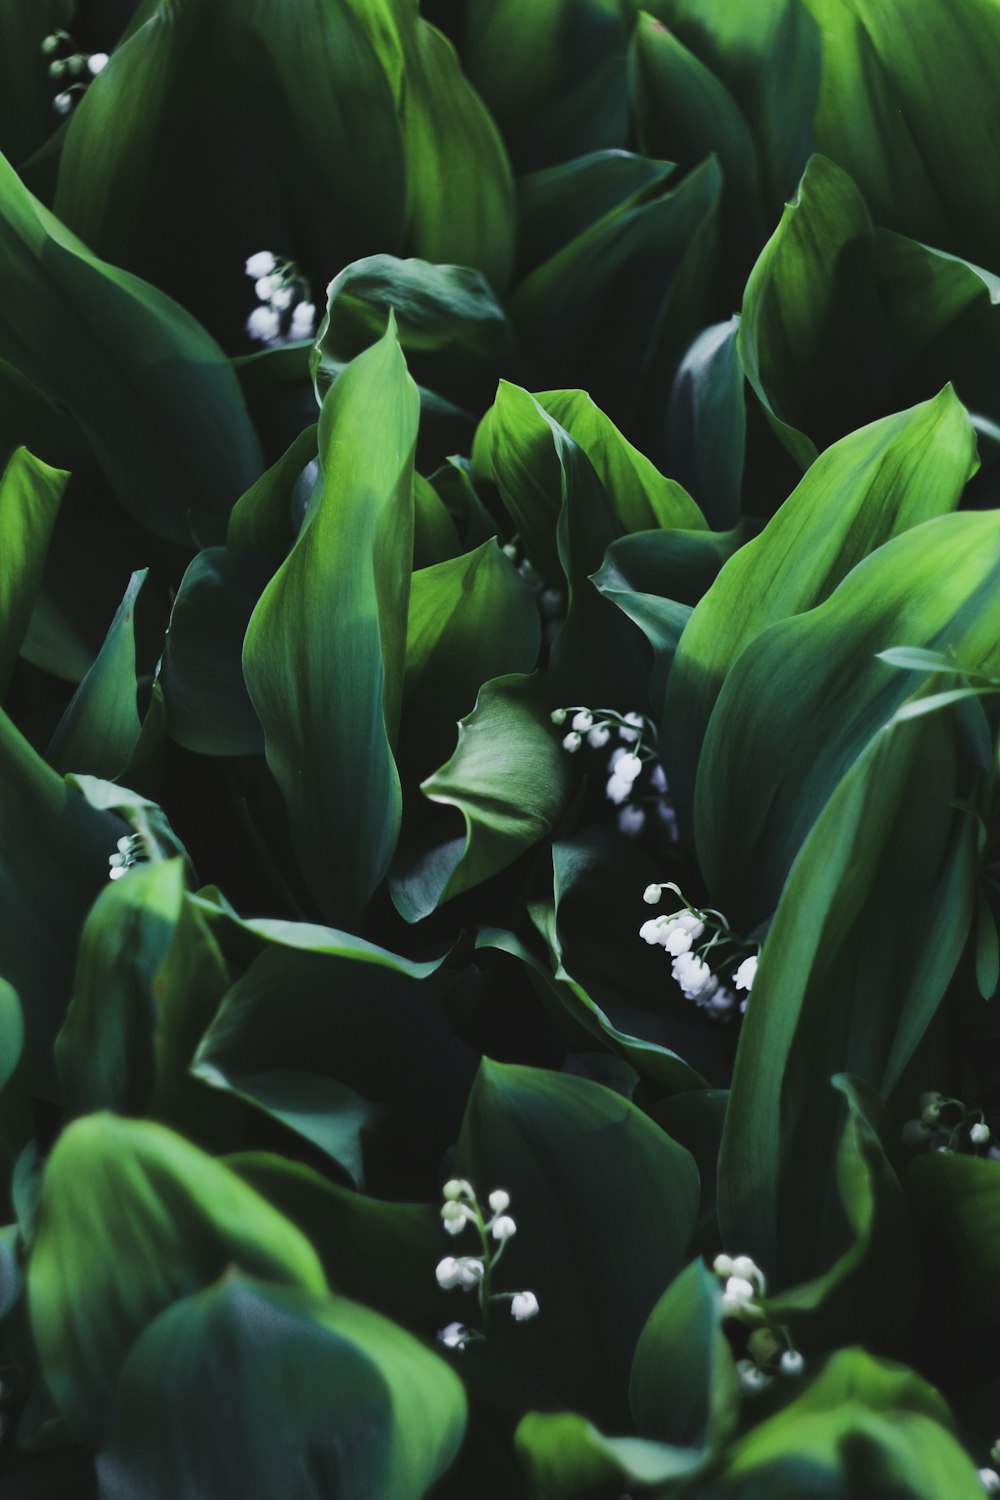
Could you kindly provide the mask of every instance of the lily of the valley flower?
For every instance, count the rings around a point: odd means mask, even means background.
[[[511,1314],[515,1321],[521,1322],[526,1321],[536,1316],[539,1311],[539,1303],[534,1293],[530,1291],[523,1291],[514,1295],[511,1301]]]

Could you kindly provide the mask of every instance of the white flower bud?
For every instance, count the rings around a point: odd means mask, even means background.
[[[295,297],[294,289],[290,287],[277,285],[272,292],[269,299],[272,306],[280,311],[286,311],[291,305]],[[275,278],[262,278],[273,282]]]
[[[530,1291],[523,1291],[514,1295],[511,1301],[511,1315],[517,1321],[526,1321],[537,1315],[539,1311],[539,1303],[534,1293]]]
[[[67,60],[57,59],[49,65],[47,71],[50,78],[59,79],[66,75],[69,70],[69,63]]]
[[[315,329],[316,309],[314,303],[305,301],[298,304],[293,311],[290,331],[293,339],[304,339],[312,337]]]
[[[758,965],[758,956],[755,954],[745,959],[736,970],[732,980],[737,990],[744,989],[749,993],[752,988]]]
[[[467,1221],[464,1216],[443,1221],[443,1227],[451,1236],[457,1236],[464,1228]]]
[[[742,1312],[755,1299],[756,1291],[753,1285],[743,1277],[731,1276],[726,1283],[723,1299],[723,1306],[727,1312],[736,1313]]]
[[[619,731],[620,737],[625,743],[634,743],[638,737],[638,731],[644,728],[645,724],[643,716],[634,711],[630,711],[623,716],[625,722],[630,728],[620,727]]]
[[[255,283],[255,293],[260,300],[264,302],[268,302],[280,285],[276,277],[270,275],[259,278]]]
[[[41,51],[43,55],[50,56],[58,50],[61,44],[60,37],[54,34],[50,34],[45,37],[41,44]]]
[[[594,724],[593,714],[587,709],[582,709],[574,714],[571,727],[575,730],[583,733],[591,729]]]
[[[455,1257],[449,1256],[442,1259],[437,1265],[435,1274],[439,1285],[444,1289],[450,1289],[458,1285],[460,1279],[459,1264]]]
[[[615,774],[619,779],[631,783],[635,781],[642,772],[642,761],[636,754],[626,754],[619,759],[615,768]]]
[[[754,1396],[760,1394],[770,1384],[771,1378],[753,1362],[749,1360],[742,1360],[737,1363],[737,1368],[741,1390],[748,1396]]]
[[[715,1257],[713,1264],[713,1270],[716,1275],[724,1280],[733,1274],[733,1259],[727,1254],[721,1253]]]
[[[112,880],[117,880],[127,874],[127,867],[123,866],[119,867],[111,868],[109,872],[109,878]]]
[[[652,905],[658,904],[662,896],[662,889],[660,885],[654,883],[647,886],[643,894],[643,899],[645,903]]]
[[[686,998],[695,999],[705,991],[714,977],[707,963],[687,951],[674,958],[672,966],[672,974]]]
[[[557,726],[562,726],[565,722],[567,718],[567,710],[564,708],[556,708],[550,712],[550,719],[553,724]],[[509,555],[515,555],[516,551],[510,543],[503,550]],[[510,552],[507,551],[510,547]]]
[[[606,785],[606,797],[616,805],[622,804],[632,793],[633,788],[631,782],[612,774]]]
[[[456,1201],[463,1198],[471,1201],[475,1196],[471,1185],[466,1179],[450,1179],[445,1184],[442,1190],[443,1198],[450,1201]]]
[[[488,1201],[490,1208],[496,1213],[502,1213],[509,1207],[510,1201],[510,1195],[506,1190],[497,1188],[489,1194]]]
[[[498,1241],[505,1241],[513,1236],[516,1232],[516,1222],[508,1215],[503,1215],[496,1219],[491,1228],[492,1237]]]
[[[63,92],[55,96],[52,102],[54,110],[61,115],[66,115],[71,110],[73,103],[73,96],[68,92]]]
[[[470,1339],[470,1330],[463,1324],[459,1322],[453,1322],[438,1332],[437,1339],[448,1348],[463,1350]]]
[[[96,77],[106,66],[109,61],[109,55],[104,52],[96,52],[91,54],[87,60],[87,66],[91,74]]]
[[[666,775],[663,766],[659,761],[654,763],[650,778],[650,784],[653,790],[662,795],[667,793],[669,789]]]
[[[280,326],[279,313],[267,306],[259,306],[247,318],[245,326],[247,334],[254,340],[262,342],[269,342],[279,336]]]
[[[446,1226],[456,1221],[460,1226],[465,1223],[469,1213],[463,1204],[449,1200],[443,1204],[441,1211],[441,1217]]]
[[[588,744],[595,749],[601,749],[605,747],[610,738],[610,728],[606,725],[598,725],[588,731],[587,736]]]
[[[990,1468],[978,1469],[978,1477],[981,1484],[987,1493],[995,1493],[1000,1492],[1000,1475],[994,1470]]]
[[[562,747],[570,753],[576,753],[580,748],[582,744],[582,736],[577,731],[571,731],[565,735],[562,741]]]
[[[782,1375],[788,1378],[795,1378],[801,1375],[804,1369],[805,1363],[804,1357],[800,1352],[793,1350],[786,1350],[782,1355],[778,1365]]]
[[[988,1126],[982,1122],[977,1122],[970,1127],[969,1134],[971,1142],[976,1145],[982,1145],[987,1143],[990,1139],[991,1132]]]
[[[68,59],[67,65],[71,74],[75,76],[80,76],[87,71],[87,58],[81,54],[75,54]]]
[[[462,1290],[471,1290],[478,1286],[484,1275],[484,1264],[482,1260],[465,1257],[457,1262],[456,1273],[457,1282]]]
[[[273,254],[267,251],[261,251],[250,256],[245,263],[245,274],[255,280],[273,273],[276,266],[276,260]]]
[[[635,805],[629,805],[621,808],[617,816],[617,825],[620,833],[629,838],[637,837],[645,825],[645,812],[643,808]]]
[[[754,1261],[749,1256],[736,1256],[733,1261],[733,1275],[751,1280],[759,1279],[760,1273]]]

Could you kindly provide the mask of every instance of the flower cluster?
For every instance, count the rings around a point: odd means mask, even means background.
[[[995,1144],[990,1128],[985,1122],[982,1110],[969,1110],[962,1100],[947,1097],[936,1091],[926,1091],[919,1096],[919,1115],[904,1124],[901,1135],[903,1145],[940,1152],[962,1152],[966,1154],[984,1154],[993,1160],[1000,1160],[1000,1148]]]
[[[766,1282],[764,1274],[750,1257],[721,1254],[714,1259],[713,1271],[724,1285],[722,1301],[725,1315],[746,1324],[755,1325],[747,1340],[748,1356],[738,1361],[736,1366],[742,1391],[747,1395],[756,1395],[766,1389],[777,1375],[791,1379],[800,1376],[805,1366],[804,1356],[794,1348],[787,1328],[774,1322],[765,1303]]]
[[[686,998],[693,1000],[713,1020],[727,1020],[734,1014],[737,1003],[735,991],[744,990],[746,994],[738,1006],[744,1012],[757,970],[758,956],[756,951],[740,958],[747,946],[731,930],[721,913],[709,908],[701,909],[691,906],[674,883],[648,885],[643,898],[648,905],[656,905],[667,888],[672,891],[685,903],[682,909],[647,920],[639,928],[639,936],[649,944],[662,946],[672,960],[672,976]],[[710,956],[716,961],[716,972],[709,962]]]
[[[523,551],[519,537],[515,536],[501,548],[503,553],[514,565],[519,575],[531,590],[541,618],[543,644],[547,649],[551,647],[565,620],[567,611],[567,598],[565,590],[547,585],[544,578]]]
[[[148,858],[144,842],[139,834],[121,837],[117,842],[117,852],[109,856],[109,879],[114,880],[121,879],[135,864]]]
[[[494,1189],[488,1196],[489,1216],[485,1215],[470,1183],[463,1179],[451,1179],[444,1185],[441,1217],[445,1231],[454,1236],[460,1234],[469,1224],[477,1231],[481,1245],[477,1254],[442,1258],[436,1269],[436,1279],[442,1288],[477,1292],[481,1318],[481,1329],[477,1330],[455,1321],[439,1331],[438,1338],[446,1347],[460,1349],[487,1337],[491,1304],[505,1301],[509,1303],[511,1316],[517,1322],[527,1321],[538,1314],[539,1304],[534,1292],[498,1293],[492,1292],[492,1276],[506,1245],[516,1232],[516,1223],[508,1212],[511,1196],[503,1189]]]
[[[607,765],[606,796],[617,808],[618,829],[628,837],[635,837],[650,826],[657,827],[672,844],[678,841],[677,821],[664,769],[657,756],[655,727],[647,717],[635,711],[621,714],[614,710],[571,707],[554,709],[551,722],[562,728],[569,720],[569,728],[562,740],[563,748],[573,755],[586,745],[592,750],[603,750],[616,738],[619,742],[612,750]]]
[[[52,102],[54,110],[61,115],[66,115],[81,98],[91,80],[99,74],[109,61],[108,54],[103,52],[86,53],[76,50],[70,34],[63,30],[56,30],[45,37],[41,44],[42,55],[50,59],[47,70],[50,79],[67,83],[55,96]]]
[[[255,308],[246,320],[246,332],[251,339],[269,346],[312,338],[315,329],[316,311],[314,303],[309,300],[309,285],[293,260],[279,261],[270,251],[259,251],[249,257],[245,264],[245,274],[254,280],[254,289],[261,305]]]

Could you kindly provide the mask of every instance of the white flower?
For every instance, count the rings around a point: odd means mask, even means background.
[[[582,736],[577,731],[571,731],[564,736],[562,740],[562,747],[570,753],[576,753],[582,745]]]
[[[978,1471],[978,1478],[985,1491],[989,1493],[995,1493],[1000,1492],[1000,1475],[994,1470],[990,1468],[983,1468]]]
[[[132,847],[134,836],[122,836],[117,841],[116,846],[119,853],[125,855],[129,853]]]
[[[733,982],[736,989],[745,989],[748,993],[752,988],[758,965],[758,955],[753,955],[743,960],[733,975]]]
[[[586,708],[575,713],[571,723],[571,728],[582,733],[586,732],[592,728],[594,724],[594,719],[592,713]]]
[[[642,761],[636,754],[625,754],[617,761],[614,774],[618,779],[631,783],[635,781],[642,772]]]
[[[735,994],[727,988],[720,987],[717,991],[708,998],[703,1000],[699,996],[699,1004],[702,1004],[707,1014],[714,1020],[724,1020],[729,1018],[735,1006]]]
[[[276,277],[268,275],[260,278],[255,282],[255,293],[261,301],[268,302],[281,284]]]
[[[633,805],[621,807],[617,817],[617,825],[620,832],[626,837],[634,838],[640,833],[645,825],[645,812],[643,808]]]
[[[438,1263],[435,1274],[439,1285],[444,1289],[450,1289],[458,1285],[460,1279],[459,1270],[459,1263],[455,1257],[447,1256]]]
[[[654,945],[661,943],[661,936],[668,924],[663,916],[646,920],[639,929],[639,935],[647,944]]]
[[[686,951],[675,958],[672,967],[672,974],[685,996],[690,999],[695,999],[704,991],[714,977],[707,963]]]
[[[109,871],[109,878],[112,880],[117,880],[123,877],[128,872],[128,868],[125,866],[111,868]]]
[[[516,1222],[508,1215],[502,1215],[495,1220],[491,1227],[491,1234],[494,1239],[502,1242],[512,1237],[516,1232]]]
[[[517,1321],[526,1321],[537,1315],[539,1311],[539,1303],[534,1293],[530,1291],[523,1291],[514,1295],[511,1302],[511,1315]]]
[[[643,894],[643,899],[645,903],[652,905],[657,904],[662,896],[662,889],[660,885],[656,884],[650,884],[646,888]]]
[[[608,762],[608,769],[611,773],[615,772],[619,761],[629,753],[623,747],[619,746],[613,750]]]
[[[665,772],[661,763],[657,761],[654,764],[650,778],[650,782],[652,789],[661,795],[667,793],[669,789]]]
[[[755,1262],[749,1257],[744,1255],[735,1257],[732,1264],[732,1275],[756,1282],[762,1276]]]
[[[564,708],[556,708],[550,712],[550,719],[553,724],[557,726],[561,726],[565,723],[567,716],[567,710]],[[508,557],[516,555],[516,549],[512,547],[512,544],[508,544],[502,549]]]
[[[252,339],[266,343],[274,339],[278,336],[280,328],[280,318],[278,312],[267,306],[259,306],[248,317],[245,324],[246,332]]]
[[[459,1322],[453,1322],[438,1332],[437,1339],[448,1348],[463,1349],[469,1341],[470,1331],[465,1325]]]
[[[91,74],[96,77],[106,66],[109,61],[109,54],[102,52],[96,52],[91,54],[87,60],[87,66]]]
[[[57,113],[64,115],[68,113],[72,107],[73,101],[73,96],[68,92],[62,92],[53,99],[53,107]]]
[[[291,305],[295,297],[294,289],[290,287],[277,285],[270,295],[270,302],[273,307],[281,311],[287,310]],[[262,278],[273,282],[274,278]]]
[[[665,919],[665,926],[660,940],[666,950],[672,957],[677,958],[687,953],[705,930],[705,925],[693,912],[683,911],[672,914]]]
[[[789,1378],[794,1378],[800,1376],[805,1366],[804,1356],[799,1352],[794,1350],[786,1350],[782,1355],[778,1365],[782,1375]]]
[[[986,1144],[990,1139],[990,1129],[984,1122],[977,1122],[970,1127],[969,1133],[970,1139],[974,1144],[979,1145]]]
[[[606,795],[614,804],[619,805],[631,795],[633,788],[631,782],[612,774],[606,785]]]
[[[620,727],[619,733],[622,740],[626,743],[634,743],[638,737],[638,731],[644,728],[645,722],[643,716],[634,711],[630,711],[623,716],[626,724],[633,727],[628,728]]]
[[[587,739],[590,746],[596,749],[602,749],[608,742],[610,738],[610,728],[606,725],[599,725],[590,729],[587,734]]]
[[[721,1253],[715,1257],[713,1264],[713,1270],[716,1275],[725,1280],[733,1274],[733,1259],[727,1254]]]
[[[749,1360],[742,1360],[737,1362],[737,1369],[741,1388],[745,1395],[756,1396],[765,1389],[771,1383],[771,1378],[753,1362]]]
[[[442,1196],[449,1201],[454,1201],[464,1198],[471,1200],[475,1197],[471,1184],[466,1179],[450,1179],[443,1185]]]
[[[451,1218],[443,1221],[443,1226],[450,1235],[455,1236],[462,1232],[467,1221],[464,1215],[456,1218]]]
[[[246,275],[256,280],[273,272],[276,266],[276,260],[273,254],[267,251],[261,251],[250,256],[245,263],[245,271]]]
[[[290,333],[293,339],[303,339],[312,337],[315,327],[316,309],[314,304],[310,302],[301,302],[295,308],[292,314]]]
[[[756,1290],[753,1284],[745,1278],[734,1275],[728,1278],[723,1296],[723,1307],[727,1313],[738,1315],[749,1309],[754,1303],[756,1296]]]
[[[482,1281],[484,1274],[484,1264],[482,1260],[465,1257],[460,1260],[457,1265],[457,1275],[458,1285],[464,1290],[472,1290]]]
[[[492,1210],[497,1213],[502,1213],[507,1209],[510,1203],[510,1195],[506,1190],[497,1188],[491,1192],[488,1199],[489,1205]]]
[[[455,1235],[461,1232],[465,1225],[472,1216],[470,1211],[465,1206],[453,1201],[446,1201],[441,1210],[441,1216],[444,1227],[450,1234]]]

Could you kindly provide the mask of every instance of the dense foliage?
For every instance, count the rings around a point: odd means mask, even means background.
[[[1000,644],[1000,273],[1000,0],[536,0],[303,0],[4,0],[0,7],[0,1017],[0,1494],[44,1500],[595,1500],[822,1496],[968,1500],[1000,1486],[1000,1024],[996,1015]]]

